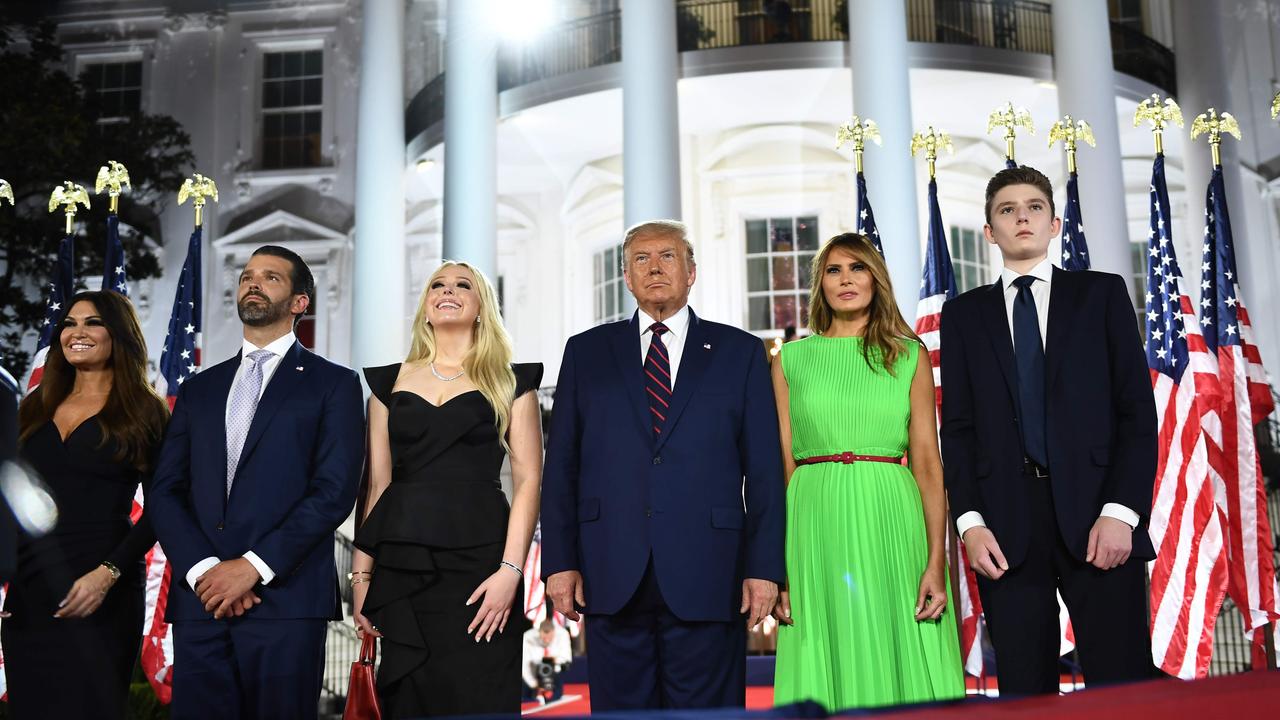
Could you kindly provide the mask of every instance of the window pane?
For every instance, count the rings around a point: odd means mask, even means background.
[[[263,91],[263,108],[277,108],[282,106],[282,96],[280,82],[264,82]]]
[[[771,237],[771,249],[776,252],[790,251],[794,249],[794,233],[791,219],[774,219],[770,221]]]
[[[796,261],[795,256],[772,257],[772,289],[779,290],[795,289],[797,285],[796,280]]]
[[[799,249],[804,250],[816,250],[818,247],[818,225],[816,217],[804,217],[796,219],[796,236]]]
[[[284,53],[284,61],[283,72],[286,77],[296,77],[302,74],[302,53],[291,52],[289,53]]]
[[[311,78],[304,81],[303,104],[310,105],[318,105],[322,104],[322,80],[319,78]]]
[[[799,311],[799,321],[796,328],[807,327],[809,320],[809,311],[808,304],[809,300],[807,296],[799,296],[797,300]]]
[[[766,297],[753,297],[748,299],[748,330],[766,330],[771,328],[770,303],[770,298]]]
[[[796,325],[796,310],[797,304],[795,296],[778,296],[773,299],[773,328],[778,329]]]
[[[605,317],[613,317],[616,311],[616,297],[614,293],[605,292]]]
[[[282,84],[282,105],[287,106],[296,106],[302,104],[302,87],[300,81],[287,81]]]
[[[270,53],[265,55],[264,61],[264,77],[269,78],[273,78],[281,76],[283,68],[282,54],[278,53]]]
[[[812,266],[815,256],[814,254],[804,254],[799,256],[797,270],[799,283],[798,287],[806,289],[811,288]]]
[[[767,251],[767,223],[763,220],[748,220],[746,223],[747,247],[747,253],[752,254],[763,253]]]
[[[593,267],[593,286],[599,286],[602,281],[603,253],[597,253],[593,255],[592,269]]]
[[[305,52],[304,70],[305,74],[314,76],[322,74],[322,51],[318,50]]]
[[[769,259],[765,257],[759,258],[749,258],[747,261],[747,288],[748,292],[754,292],[765,291],[769,289]]]
[[[593,312],[593,318],[596,323],[603,321],[604,317],[602,313],[603,293],[598,287],[597,289],[593,294],[594,305]]]
[[[624,282],[619,280],[614,282],[614,287],[616,291],[617,303],[616,301],[617,314],[622,315],[627,313],[630,305],[628,301],[629,296]]]
[[[142,66],[141,62],[130,62],[123,64],[124,70],[124,85],[128,87],[141,87],[141,74]]]

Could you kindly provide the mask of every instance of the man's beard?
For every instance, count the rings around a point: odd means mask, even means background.
[[[264,295],[257,293],[251,293],[240,299],[237,305],[238,316],[243,324],[254,327],[270,326],[290,314],[289,309],[292,302],[291,296],[277,303],[273,303]],[[264,302],[255,304],[250,304],[246,301],[253,296]]]

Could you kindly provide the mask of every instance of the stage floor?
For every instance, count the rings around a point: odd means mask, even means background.
[[[920,707],[853,712],[858,715],[909,720],[951,720],[964,717],[1002,718],[1029,717],[1054,719],[1085,718],[1092,720],[1133,720],[1143,718],[1202,720],[1237,717],[1242,713],[1257,713],[1256,717],[1276,717],[1280,710],[1280,672],[1254,672],[1191,682],[1168,679],[1129,685],[1095,689],[1087,692],[1068,692],[1056,697],[998,700],[995,681],[987,680],[988,695],[977,694],[977,683],[970,677],[970,697],[965,701]],[[522,714],[543,717],[581,716],[590,714],[590,693],[586,684],[567,683],[563,699],[544,706],[526,702]],[[752,686],[747,689],[746,711],[741,716],[750,717],[772,708],[773,688],[768,686]],[[723,719],[734,714],[719,710],[706,712]],[[1064,692],[1070,688],[1069,678],[1064,678]]]

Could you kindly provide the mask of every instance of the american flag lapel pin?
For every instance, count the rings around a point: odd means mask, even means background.
[[[704,343],[703,348],[704,346],[704,349],[710,350],[713,346],[709,343]]]
[[[305,369],[304,368],[303,366],[298,366],[294,369],[297,369],[295,370],[301,372]]]

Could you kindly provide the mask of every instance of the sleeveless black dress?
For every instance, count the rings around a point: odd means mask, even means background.
[[[391,482],[356,533],[354,545],[374,557],[374,572],[362,612],[383,634],[377,683],[386,718],[472,714],[519,713],[520,705],[522,639],[518,620],[523,592],[518,589],[506,631],[478,644],[466,631],[478,608],[464,604],[476,587],[498,569],[506,538],[509,508],[498,477],[505,454],[495,428],[493,410],[478,391],[465,392],[437,407],[413,392],[392,390],[401,365],[397,364],[363,370],[371,390],[388,409],[388,433],[393,468]],[[514,364],[517,397],[537,389],[543,372],[542,364]]]
[[[58,515],[53,531],[41,537],[19,536],[17,575],[10,585],[4,608],[13,613],[0,624],[8,688],[9,713],[12,718],[125,718],[129,684],[142,641],[144,602],[144,556],[155,543],[155,535],[144,513],[136,526],[129,517],[138,483],[150,483],[136,468],[114,459],[117,445],[103,442],[101,426],[95,416],[81,423],[64,441],[52,420],[36,430],[22,445],[19,456],[38,472],[56,502]],[[83,619],[56,619],[52,617],[74,581],[106,560],[116,565],[123,573],[94,613]]]

